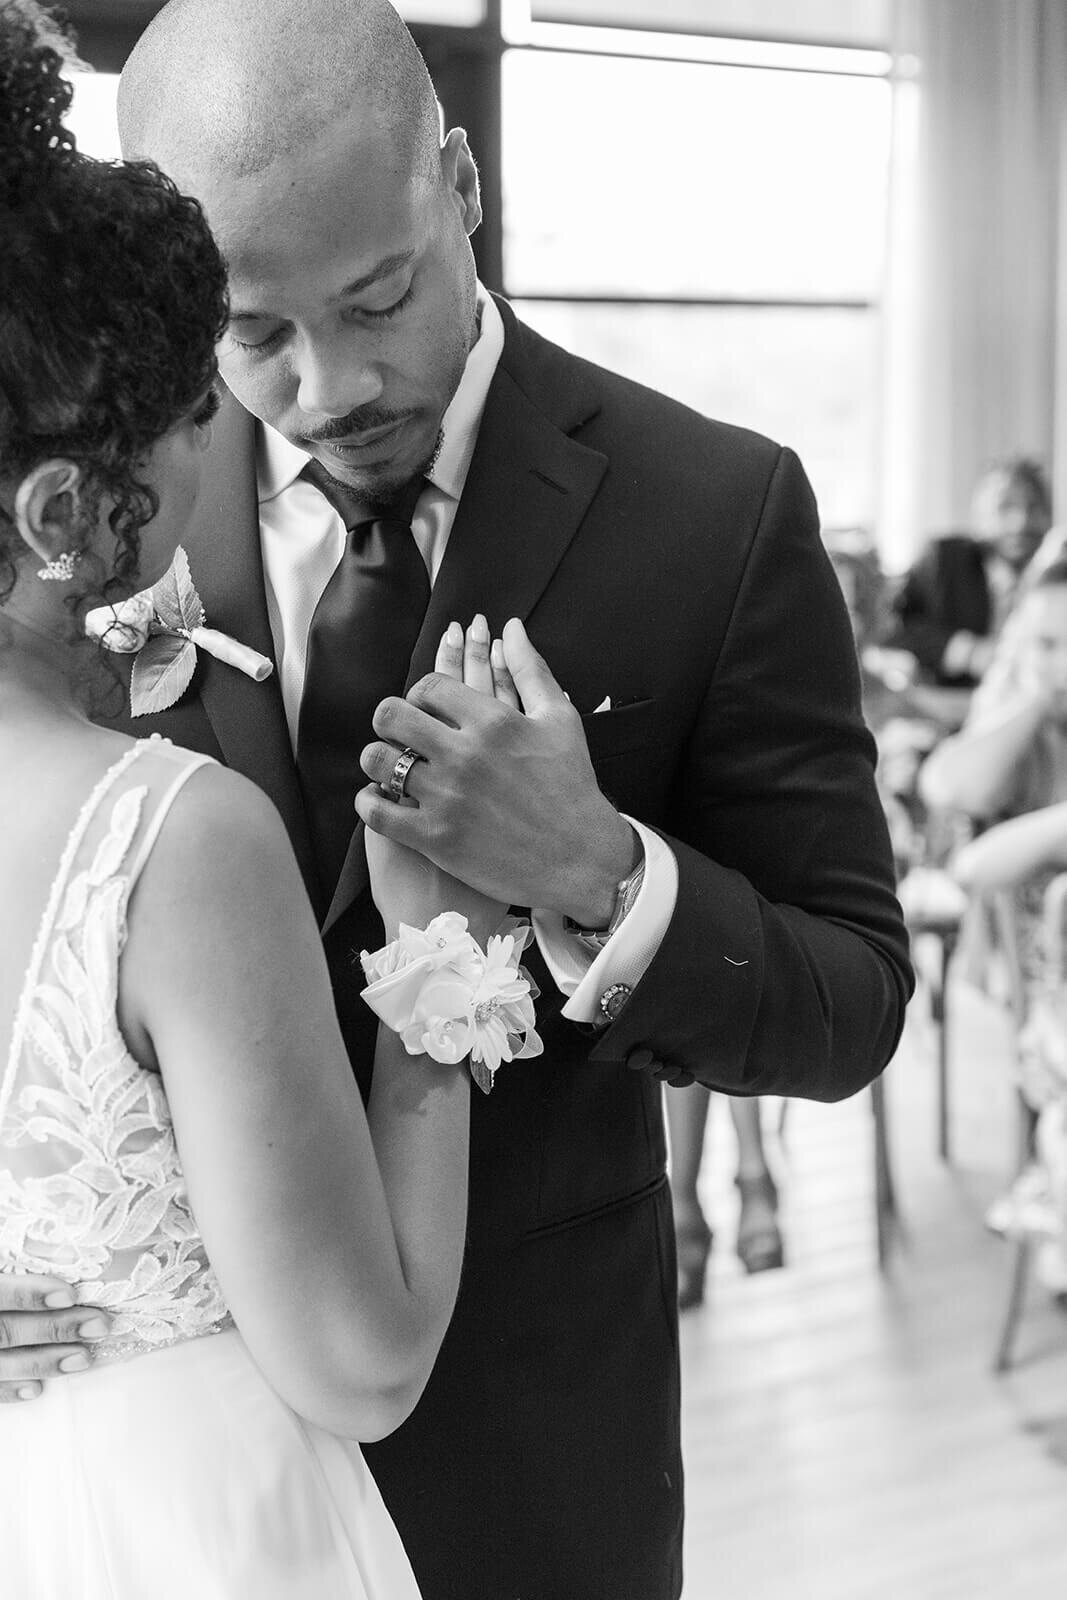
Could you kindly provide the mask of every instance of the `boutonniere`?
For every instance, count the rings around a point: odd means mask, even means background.
[[[174,705],[188,687],[195,669],[198,648],[234,667],[260,683],[272,674],[273,665],[267,658],[225,634],[206,626],[206,613],[192,579],[187,553],[179,544],[170,568],[156,584],[118,603],[93,609],[85,617],[85,632],[113,652],[134,655],[130,688],[131,712],[134,717],[159,712]]]

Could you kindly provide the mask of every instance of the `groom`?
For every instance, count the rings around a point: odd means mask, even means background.
[[[480,221],[476,170],[460,130],[440,141],[432,88],[411,39],[385,0],[171,0],[147,31],[124,73],[120,106],[126,154],[152,157],[203,201],[230,267],[233,316],[219,359],[228,388],[187,549],[212,624],[273,657],[278,671],[264,686],[206,659],[182,704],[147,725],[244,770],[276,800],[321,915],[338,1005],[354,1062],[370,1059],[373,1020],[361,1002],[354,953],[380,941],[355,819],[407,841],[501,900],[537,910],[543,1061],[506,1070],[473,1109],[469,1249],[457,1311],[428,1390],[408,1423],[367,1452],[427,1600],[676,1600],[681,1584],[682,1495],[673,1241],[659,1079],[700,1080],[724,1092],[839,1098],[861,1089],[892,1055],[911,980],[845,610],[821,545],[812,494],[794,456],[759,436],[710,421],[544,342],[477,284],[468,237]],[[527,658],[530,717],[506,719],[464,686],[428,676],[447,623],[482,612],[497,635],[511,616],[524,619],[556,682]],[[369,608],[352,530],[384,515],[404,533],[383,558],[387,597]],[[383,796],[406,747],[422,756],[405,776],[418,810]],[[336,737],[353,713],[343,685],[368,701],[361,738]],[[145,573],[160,569],[146,529]]]

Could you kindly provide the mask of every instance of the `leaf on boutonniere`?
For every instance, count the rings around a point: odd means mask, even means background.
[[[163,626],[169,629],[190,631],[204,626],[206,619],[203,605],[193,583],[188,557],[183,547],[178,545],[171,566],[150,592],[156,614]]]
[[[195,669],[197,656],[196,647],[186,639],[169,633],[152,635],[134,659],[130,687],[131,714],[135,717],[159,712],[173,706],[188,687]]]

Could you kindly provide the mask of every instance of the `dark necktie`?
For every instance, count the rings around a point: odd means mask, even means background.
[[[404,692],[411,656],[430,598],[428,571],[413,537],[410,522],[396,516],[356,522],[352,493],[312,460],[304,472],[341,515],[347,530],[344,552],[315,609],[309,632],[305,678],[298,722],[297,761],[323,890],[328,901],[337,883],[356,821],[353,805],[356,792],[367,781],[358,763],[363,749],[374,737],[371,717],[384,697]],[[408,503],[411,515],[417,489]]]

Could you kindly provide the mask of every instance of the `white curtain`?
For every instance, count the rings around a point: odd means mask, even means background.
[[[903,567],[932,533],[967,526],[973,482],[991,460],[1021,451],[1038,457],[1053,475],[1060,515],[1067,520],[1067,332],[1062,331],[1067,309],[1067,148],[1067,0],[894,0],[897,117],[887,293],[883,474],[880,534],[886,564]]]

